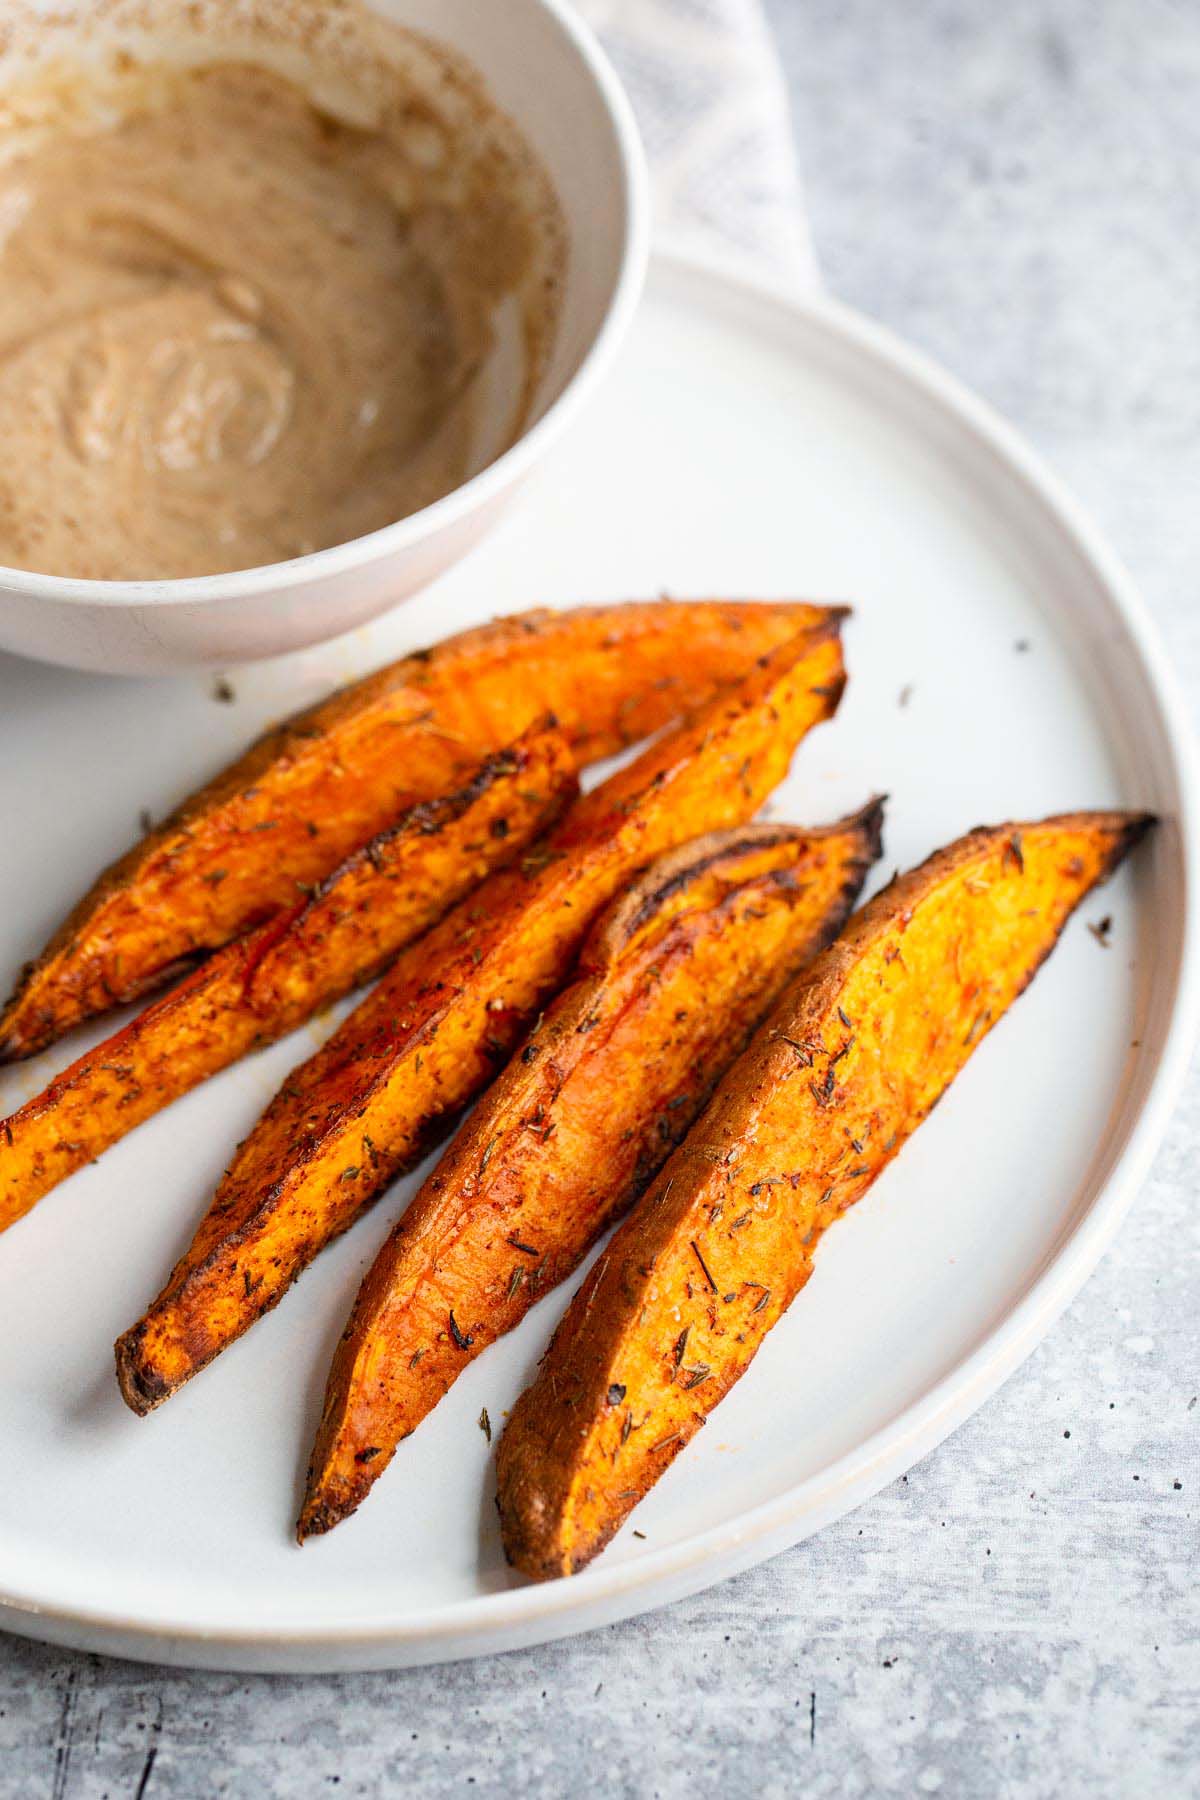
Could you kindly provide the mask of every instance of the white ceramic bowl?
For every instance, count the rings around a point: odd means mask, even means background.
[[[301,648],[362,624],[429,583],[484,535],[527,472],[560,435],[608,366],[632,318],[644,278],[649,236],[647,186],[641,149],[628,101],[597,43],[562,0],[366,0],[376,11],[465,55],[540,156],[558,192],[568,226],[569,262],[559,336],[528,426],[514,446],[447,496],[417,513],[361,538],[283,563],[209,577],[121,582],[50,576],[0,566],[0,649],[90,671],[145,675],[191,666],[221,666]],[[95,20],[94,0],[16,0],[15,11],[47,15],[59,43],[74,18]],[[178,0],[138,0],[154,19],[153,36],[170,46]],[[120,28],[119,0],[104,24],[106,44]],[[9,60],[0,56],[0,83]]]

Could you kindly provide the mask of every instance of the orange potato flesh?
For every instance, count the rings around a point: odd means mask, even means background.
[[[519,1569],[539,1579],[574,1573],[596,1555],[748,1366],[766,1334],[808,1278],[821,1233],[867,1190],[1049,954],[1074,906],[1110,873],[1149,822],[1143,815],[1085,812],[1035,824],[977,829],[877,895],[786,993],[573,1299],[532,1384],[516,1404],[498,1450],[499,1503],[506,1554]]]
[[[145,1317],[117,1342],[118,1379],[127,1402],[139,1412],[157,1405],[279,1300],[303,1267],[401,1171],[412,1166],[501,1066],[540,1008],[562,984],[594,917],[637,868],[696,834],[745,822],[783,777],[797,742],[836,708],[844,681],[837,625],[805,635],[764,658],[751,674],[572,807],[557,830],[515,868],[497,874],[406,953],[320,1052],[294,1072],[240,1150],[189,1247]]]
[[[297,884],[313,885],[413,803],[452,791],[481,762],[550,711],[570,736],[576,767],[601,759],[711,697],[717,686],[748,672],[761,654],[839,614],[803,603],[659,602],[522,614],[491,623],[399,660],[271,731],[102,874],[23,975],[0,1016],[0,1062],[34,1054],[81,1021],[160,987],[200,952],[220,946],[295,902]]]
[[[299,1528],[300,1538],[328,1530],[357,1508],[396,1450],[475,1356],[520,1321],[540,1294],[569,1275],[595,1240],[633,1201],[687,1130],[714,1083],[789,979],[838,933],[879,850],[881,806],[876,802],[859,816],[824,830],[758,825],[702,838],[658,861],[602,916],[582,954],[578,977],[550,1008],[523,1051],[497,1080],[383,1246],[363,1284],[332,1365]]]
[[[551,823],[577,788],[569,744],[561,731],[545,724],[533,727],[509,750],[488,759],[458,794],[409,808],[395,824],[350,857],[311,897],[216,953],[180,985],[75,1063],[19,1111],[0,1123],[0,1231],[27,1212],[48,1190],[174,1100],[249,1052],[285,1034],[368,978],[497,868],[511,862]]]

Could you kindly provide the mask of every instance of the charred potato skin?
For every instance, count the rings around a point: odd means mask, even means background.
[[[635,870],[699,831],[745,823],[783,776],[799,740],[836,710],[844,683],[838,620],[761,658],[751,673],[570,808],[557,830],[516,866],[493,877],[405,954],[321,1051],[294,1072],[237,1154],[190,1246],[146,1315],[117,1341],[120,1390],[135,1412],[151,1410],[275,1304],[309,1261],[448,1130],[457,1111],[486,1086],[565,978],[594,917]]]
[[[572,1573],[590,1563],[746,1369],[768,1331],[808,1279],[823,1230],[863,1194],[935,1105],[972,1051],[1033,978],[1078,902],[1112,871],[1152,822],[1143,814],[1075,814],[1030,825],[979,828],[882,890],[786,994],[593,1270],[564,1317],[534,1380],[514,1409],[498,1449],[499,1503],[506,1554],[519,1569],[539,1580]]]
[[[486,756],[510,742],[542,713],[554,712],[570,736],[577,768],[610,754],[670,721],[800,630],[819,627],[844,610],[789,603],[658,601],[502,618],[399,660],[268,732],[101,875],[21,976],[0,1015],[0,1063],[32,1055],[89,1017],[153,992],[191,966],[195,959],[294,904],[297,884],[316,884],[407,806],[454,790]]]
[[[82,1057],[0,1126],[0,1231],[11,1225],[57,1184],[183,1094],[251,1051],[276,1040],[368,979],[493,870],[512,862],[560,813],[577,788],[569,744],[551,719],[534,725],[513,746],[487,759],[458,793],[408,809],[398,821],[357,852],[304,901],[221,951],[119,1032]]]
[[[575,981],[555,1001],[406,1211],[365,1278],[333,1362],[298,1531],[301,1539],[329,1530],[355,1510],[406,1438],[474,1357],[521,1319],[542,1293],[571,1273],[600,1234],[630,1205],[686,1131],[714,1084],[790,977],[831,941],[843,924],[880,849],[881,803],[876,800],[858,815],[821,831],[775,825],[750,826],[698,839],[658,861],[602,914],[581,954]]]

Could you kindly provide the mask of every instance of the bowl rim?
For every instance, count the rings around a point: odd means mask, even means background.
[[[541,416],[493,461],[441,498],[403,518],[341,543],[289,559],[211,575],[133,580],[78,577],[21,569],[0,562],[0,586],[11,594],[68,605],[129,609],[249,598],[262,592],[295,589],[414,548],[483,508],[527,474],[597,387],[632,322],[645,282],[650,250],[651,216],[649,177],[643,145],[628,96],[599,40],[567,0],[525,0],[528,5],[548,18],[571,48],[600,98],[616,151],[623,218],[623,239],[616,276],[601,321],[579,364]]]

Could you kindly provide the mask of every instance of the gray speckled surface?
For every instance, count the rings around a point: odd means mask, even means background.
[[[1037,1796],[1200,1793],[1200,1603],[1197,1599],[1200,1393],[1200,1239],[1195,1202],[1200,1087],[1193,1081],[1142,1198],[1101,1270],[1037,1354],[988,1407],[907,1478],[816,1540],[740,1579],[656,1615],[545,1649],[431,1671],[297,1681],[162,1673],[0,1639],[0,1796],[194,1795],[563,1792],[585,1785],[613,1794]],[[1139,578],[1194,702],[1200,701],[1200,330],[1200,9],[1189,0],[1012,0],[998,8],[935,0],[771,0],[797,104],[817,244],[832,287],[925,347],[987,395],[1043,449],[1103,524]]]

